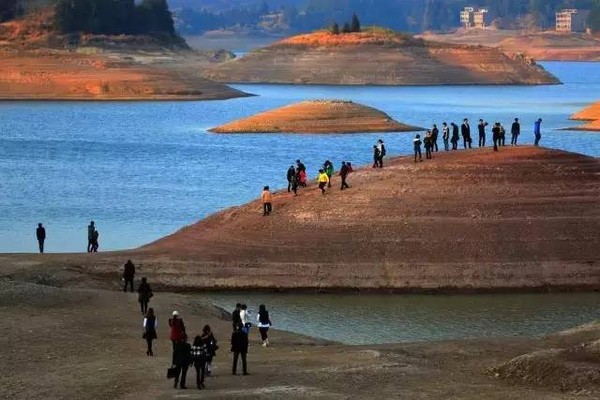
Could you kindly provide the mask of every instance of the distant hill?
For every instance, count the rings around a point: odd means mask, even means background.
[[[508,84],[557,84],[558,80],[531,60],[520,56],[509,57],[497,49],[491,48],[428,42],[413,37],[377,28],[365,32],[336,35],[326,31],[292,37],[252,52],[241,58],[215,66],[207,71],[207,78],[228,83],[277,83],[355,85],[391,85]]]

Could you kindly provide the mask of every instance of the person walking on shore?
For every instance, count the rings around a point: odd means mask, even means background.
[[[438,152],[438,144],[437,144],[439,133],[439,129],[438,129],[436,124],[433,124],[432,131],[431,129],[432,143],[432,151]]]
[[[99,232],[96,228],[92,234],[92,252],[96,253],[97,251],[98,253],[99,243]]]
[[[174,388],[177,388],[178,384],[180,389],[187,389],[186,384],[187,373],[189,367],[192,362],[191,353],[191,345],[187,341],[187,335],[183,334],[180,339],[174,344],[173,359],[173,364],[176,369],[176,373],[174,383]]]
[[[449,145],[450,133],[449,128],[446,122],[444,122],[442,126],[442,133],[443,137],[444,149],[445,151],[449,151]]]
[[[232,317],[232,323],[233,331],[237,330],[236,329],[236,328],[240,328],[241,330],[242,325],[242,321],[240,315],[241,308],[242,304],[241,303],[237,303],[231,315]]]
[[[515,118],[514,122],[512,123],[511,130],[511,146],[517,146],[518,137],[520,134],[520,123],[518,118]]]
[[[294,196],[297,196],[298,192],[299,180],[299,176],[295,169],[294,172],[292,176],[291,177],[291,189],[294,194]]]
[[[461,132],[463,139],[464,148],[466,149],[468,148],[472,148],[472,143],[470,126],[467,118],[465,118],[461,126]]]
[[[329,182],[329,178],[328,176],[323,169],[319,169],[318,182],[318,186],[324,196],[326,193],[326,188]]]
[[[149,308],[144,318],[143,322],[143,326],[144,330],[143,337],[146,341],[147,345],[147,356],[153,356],[153,340],[157,339],[157,335],[158,321],[154,313],[153,308]]]
[[[541,127],[542,119],[540,118],[535,122],[534,126],[534,130],[535,140],[534,144],[535,146],[539,146],[539,143],[541,139],[542,135],[541,134]]]
[[[350,188],[348,184],[347,183],[347,178],[350,172],[350,170],[347,164],[343,160],[340,171],[341,183],[341,189],[339,190],[343,190],[347,188]]]
[[[374,162],[372,168],[379,168],[379,164],[380,152],[377,145],[374,145],[373,148],[373,156]]]
[[[485,147],[486,143],[486,134],[485,130],[488,125],[489,124],[482,119],[480,119],[479,122],[478,126],[479,140],[479,147]]]
[[[452,150],[456,150],[458,149],[459,135],[459,129],[458,125],[453,122],[451,123],[452,129],[452,135],[451,140],[452,146]]]
[[[210,376],[212,372],[212,363],[213,359],[216,355],[216,352],[218,349],[217,341],[213,334],[210,326],[205,324],[202,334],[201,338],[207,347],[207,353],[205,371],[206,375]]]
[[[268,216],[271,214],[272,210],[272,193],[271,195],[269,186],[265,186],[262,193],[261,198],[263,206],[263,216]]]
[[[377,145],[376,144],[378,151],[379,154],[378,159],[378,166],[379,168],[383,168],[383,160],[386,155],[387,154],[385,145],[382,139],[379,139]]]
[[[494,146],[493,148],[496,153],[498,150],[498,145],[500,138],[500,127],[498,122],[496,122],[493,127],[492,130],[492,137]]]
[[[89,226],[88,224],[88,241],[87,252],[89,253],[93,251],[94,239],[95,225],[94,221],[91,221]]]
[[[499,141],[499,145],[505,147],[506,133],[504,126],[500,123],[499,122],[500,132]]]
[[[424,144],[426,155],[426,159],[432,159],[432,135],[430,131],[427,131],[423,142]]]
[[[323,163],[323,168],[329,179],[328,185],[329,189],[332,185],[332,183],[331,182],[334,171],[334,167],[333,163],[329,160],[326,160],[324,164]]]
[[[250,331],[251,326],[250,319],[250,311],[248,311],[247,306],[246,304],[242,304],[240,308],[240,316],[242,328],[242,331],[248,335]]]
[[[299,176],[300,177],[299,184],[302,187],[306,187],[307,177],[306,168],[304,164],[302,163],[300,159],[298,159],[297,161],[296,159],[298,177]]]
[[[247,365],[248,339],[248,335],[246,334],[238,327],[232,334],[231,339],[231,351],[233,355],[232,375],[236,375],[237,371],[238,360],[241,356],[242,363],[243,375],[249,375],[247,371]]]
[[[194,339],[193,345],[191,347],[191,359],[193,363],[194,367],[196,371],[196,385],[198,389],[204,389],[205,372],[207,355],[208,351],[206,343],[199,334]]]
[[[148,304],[153,294],[150,286],[147,282],[147,278],[143,277],[140,284],[138,288],[138,300],[140,304],[142,314],[146,313],[148,309]]]
[[[180,317],[178,311],[173,311],[172,316],[173,317],[168,320],[168,324],[170,328],[170,340],[172,341],[173,349],[173,365],[175,365],[175,354],[176,344],[181,341],[182,337],[184,337],[186,333],[184,321]]]
[[[257,319],[257,324],[263,345],[263,347],[269,347],[268,331],[272,324],[269,316],[269,312],[267,310],[265,304],[260,304]]]
[[[36,230],[36,236],[38,243],[39,251],[40,253],[44,253],[44,244],[46,237],[46,231],[42,224],[43,223],[38,223],[38,226]]]
[[[422,154],[421,147],[422,143],[421,138],[419,134],[417,134],[413,141],[414,151],[414,159],[416,164],[417,162],[417,156],[418,154],[419,162],[422,162]]]
[[[135,272],[135,267],[131,260],[129,260],[124,264],[123,277],[124,284],[123,291],[126,293],[127,289],[128,284],[130,287],[130,291],[133,292],[134,290],[133,288]]]
[[[295,170],[294,166],[290,166],[287,171],[287,175],[288,187],[287,189],[288,193],[292,191],[292,187],[294,178],[296,174],[296,170]]]

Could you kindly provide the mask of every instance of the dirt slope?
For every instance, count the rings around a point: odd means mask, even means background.
[[[414,127],[397,122],[386,114],[376,109],[349,101],[333,100],[317,100],[298,103],[272,110],[226,124],[209,130],[216,133],[303,133],[351,133],[374,132],[403,132],[421,130],[420,128]]]
[[[393,33],[376,33],[367,32],[341,35],[334,35],[327,33],[316,33],[290,38],[253,52],[241,58],[213,67],[205,75],[211,79],[223,82],[291,83],[300,84],[377,85],[515,84],[556,84],[558,80],[533,62],[521,57],[509,57],[497,49],[428,42]]]
[[[496,47],[507,53],[521,53],[540,61],[554,60],[559,61],[595,61],[600,60],[600,40],[599,36],[575,33],[562,33],[551,31],[538,32],[532,31],[500,30],[495,29],[475,30],[468,30],[460,29],[452,33],[446,34],[440,34],[428,32],[418,36],[428,40],[449,43],[478,45]]]
[[[599,277],[600,211],[598,207],[600,162],[596,159],[566,152],[520,146],[494,153],[489,149],[437,154],[432,162],[414,164],[410,158],[400,158],[383,170],[361,170],[350,177],[351,190],[339,192],[337,177],[330,193],[322,197],[314,187],[304,190],[297,199],[285,193],[276,194],[274,202],[275,213],[269,218],[262,217],[259,202],[226,210],[143,248],[139,257],[162,257],[162,263],[174,258],[183,263],[161,271],[157,261],[155,279],[163,279],[176,286],[199,286],[295,288],[435,289],[444,287],[493,289],[504,288],[535,288],[548,286],[587,287],[597,285]],[[177,279],[171,273],[185,267],[186,279]]]

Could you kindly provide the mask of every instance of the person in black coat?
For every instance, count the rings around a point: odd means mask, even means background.
[[[180,389],[186,389],[186,382],[187,372],[189,367],[192,362],[191,353],[191,345],[187,341],[187,335],[184,334],[179,342],[178,341],[174,347],[173,357],[174,367],[177,369],[174,384],[174,388],[177,388],[178,384],[179,384]]]
[[[147,282],[147,280],[144,276],[141,281],[141,283],[138,288],[138,301],[139,301],[142,314],[146,314],[148,310],[148,304],[153,294],[152,290],[150,286]]]
[[[497,121],[492,129],[494,147],[494,151],[496,152],[498,151],[498,147],[500,140],[501,130],[500,125]]]
[[[485,147],[486,143],[486,134],[485,130],[488,125],[489,124],[481,119],[480,118],[478,126],[479,140],[479,147]]]
[[[515,119],[511,127],[511,146],[517,146],[518,137],[520,134],[520,123],[518,118],[515,118]]]
[[[463,139],[464,148],[466,149],[468,148],[472,148],[471,143],[472,143],[470,126],[468,121],[469,120],[465,118],[461,126],[461,132]]]
[[[241,314],[240,316],[241,307],[241,303],[237,303],[234,310],[232,312],[232,327],[234,332],[237,328],[241,329],[242,325]]]
[[[44,253],[44,242],[46,237],[46,233],[45,229],[42,224],[43,223],[39,223],[37,228],[36,231],[36,235],[39,247],[39,251],[40,253]]]
[[[431,131],[432,151],[438,152],[438,145],[437,143],[439,134],[439,130],[436,124],[433,124],[432,130]]]
[[[295,177],[296,172],[294,166],[290,166],[287,171],[287,175],[288,187],[287,189],[288,193],[292,191],[292,187],[293,181]]]
[[[124,280],[124,286],[123,291],[126,292],[128,284],[130,285],[130,291],[132,292],[134,291],[133,287],[133,283],[135,274],[135,267],[131,260],[128,260],[124,266],[123,278]]]
[[[341,190],[343,190],[347,188],[349,188],[349,186],[347,183],[347,178],[350,172],[350,170],[346,162],[342,162],[342,165],[340,171],[340,175],[342,183],[341,184]]]
[[[459,129],[457,124],[453,123],[451,123],[452,129],[452,135],[451,140],[452,146],[452,150],[457,150],[458,146],[459,138]]]
[[[236,376],[237,369],[237,365],[240,355],[242,360],[243,375],[249,375],[247,371],[247,365],[248,339],[248,335],[239,328],[238,326],[232,334],[231,339],[231,352],[233,353],[233,357],[232,374]]]

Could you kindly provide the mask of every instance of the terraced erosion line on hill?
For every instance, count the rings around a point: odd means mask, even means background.
[[[407,125],[394,120],[388,115],[376,109],[349,101],[335,100],[314,100],[294,104],[261,113],[214,128],[209,130],[213,133],[297,133],[320,134],[359,133],[376,132],[403,132],[423,130],[422,128]]]
[[[254,83],[328,84],[335,85],[452,85],[501,84],[517,84],[528,85],[561,83],[557,79],[531,60],[521,56],[509,56],[494,48],[428,42],[392,33],[374,33],[366,32],[341,35],[334,35],[326,33],[317,33],[293,37],[250,53],[242,58],[209,68],[206,73],[207,78],[223,82]]]

